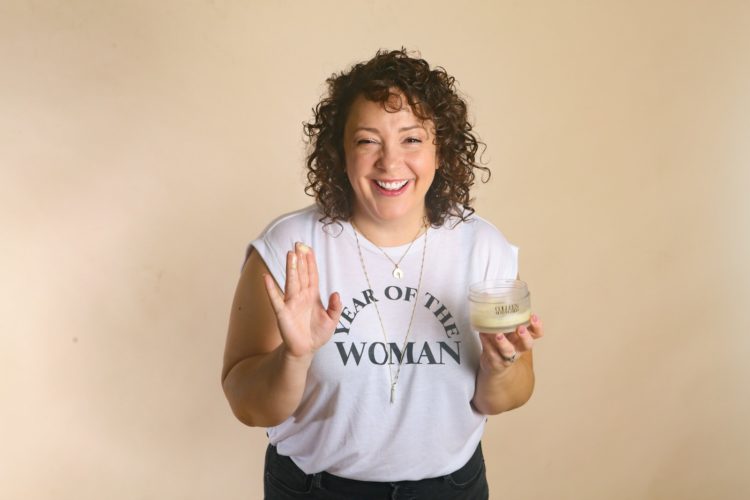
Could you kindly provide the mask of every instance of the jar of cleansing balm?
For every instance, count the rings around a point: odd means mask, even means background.
[[[530,321],[531,311],[529,291],[525,282],[519,280],[503,279],[485,281],[473,284],[469,289],[470,320],[473,329],[480,332],[497,334],[513,332],[519,325],[528,325]]]

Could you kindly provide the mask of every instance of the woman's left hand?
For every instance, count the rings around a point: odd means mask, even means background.
[[[515,331],[508,334],[501,334],[479,333],[483,349],[480,359],[480,369],[488,373],[499,373],[504,371],[521,357],[523,353],[531,350],[535,340],[543,337],[544,333],[542,322],[536,315],[532,314],[529,326],[519,326]]]

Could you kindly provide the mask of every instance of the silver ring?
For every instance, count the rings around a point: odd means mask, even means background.
[[[503,360],[508,363],[514,363],[517,359],[518,353],[514,352],[511,356],[507,357],[501,353],[500,354],[500,355]]]

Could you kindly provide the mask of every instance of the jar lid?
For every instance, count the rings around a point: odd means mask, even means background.
[[[485,302],[489,303],[501,301],[505,302],[510,301],[517,301],[528,297],[529,293],[526,282],[520,280],[510,279],[496,279],[494,280],[488,280],[472,284],[469,288],[469,299],[476,302]]]

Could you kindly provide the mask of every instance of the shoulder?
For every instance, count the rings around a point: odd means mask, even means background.
[[[507,239],[503,233],[490,221],[480,216],[476,212],[465,216],[465,220],[455,217],[447,218],[442,229],[460,236],[464,239],[468,239],[480,245],[484,244],[493,247],[511,247],[513,246]]]
[[[311,205],[302,209],[281,215],[268,224],[261,234],[261,238],[277,237],[292,233],[296,234],[316,228],[320,224],[321,215],[315,205]]]
[[[273,220],[261,233],[257,240],[264,240],[268,245],[287,247],[297,242],[301,242],[310,245],[318,244],[325,239],[339,236],[343,229],[341,223],[334,222],[329,224],[320,221],[324,216],[315,204],[283,215]]]
[[[450,219],[440,228],[446,239],[446,245],[459,245],[462,250],[472,262],[482,268],[484,277],[516,278],[518,271],[518,247],[509,242],[503,233],[490,221],[472,212],[462,220],[456,217]]]
[[[316,206],[312,205],[295,211],[284,214],[276,218],[265,227],[258,237],[251,241],[246,248],[245,261],[247,260],[253,248],[259,251],[260,255],[271,270],[283,269],[284,265],[283,258],[287,250],[293,248],[294,243],[299,242],[310,243],[313,234],[323,225],[319,221],[321,216]]]

